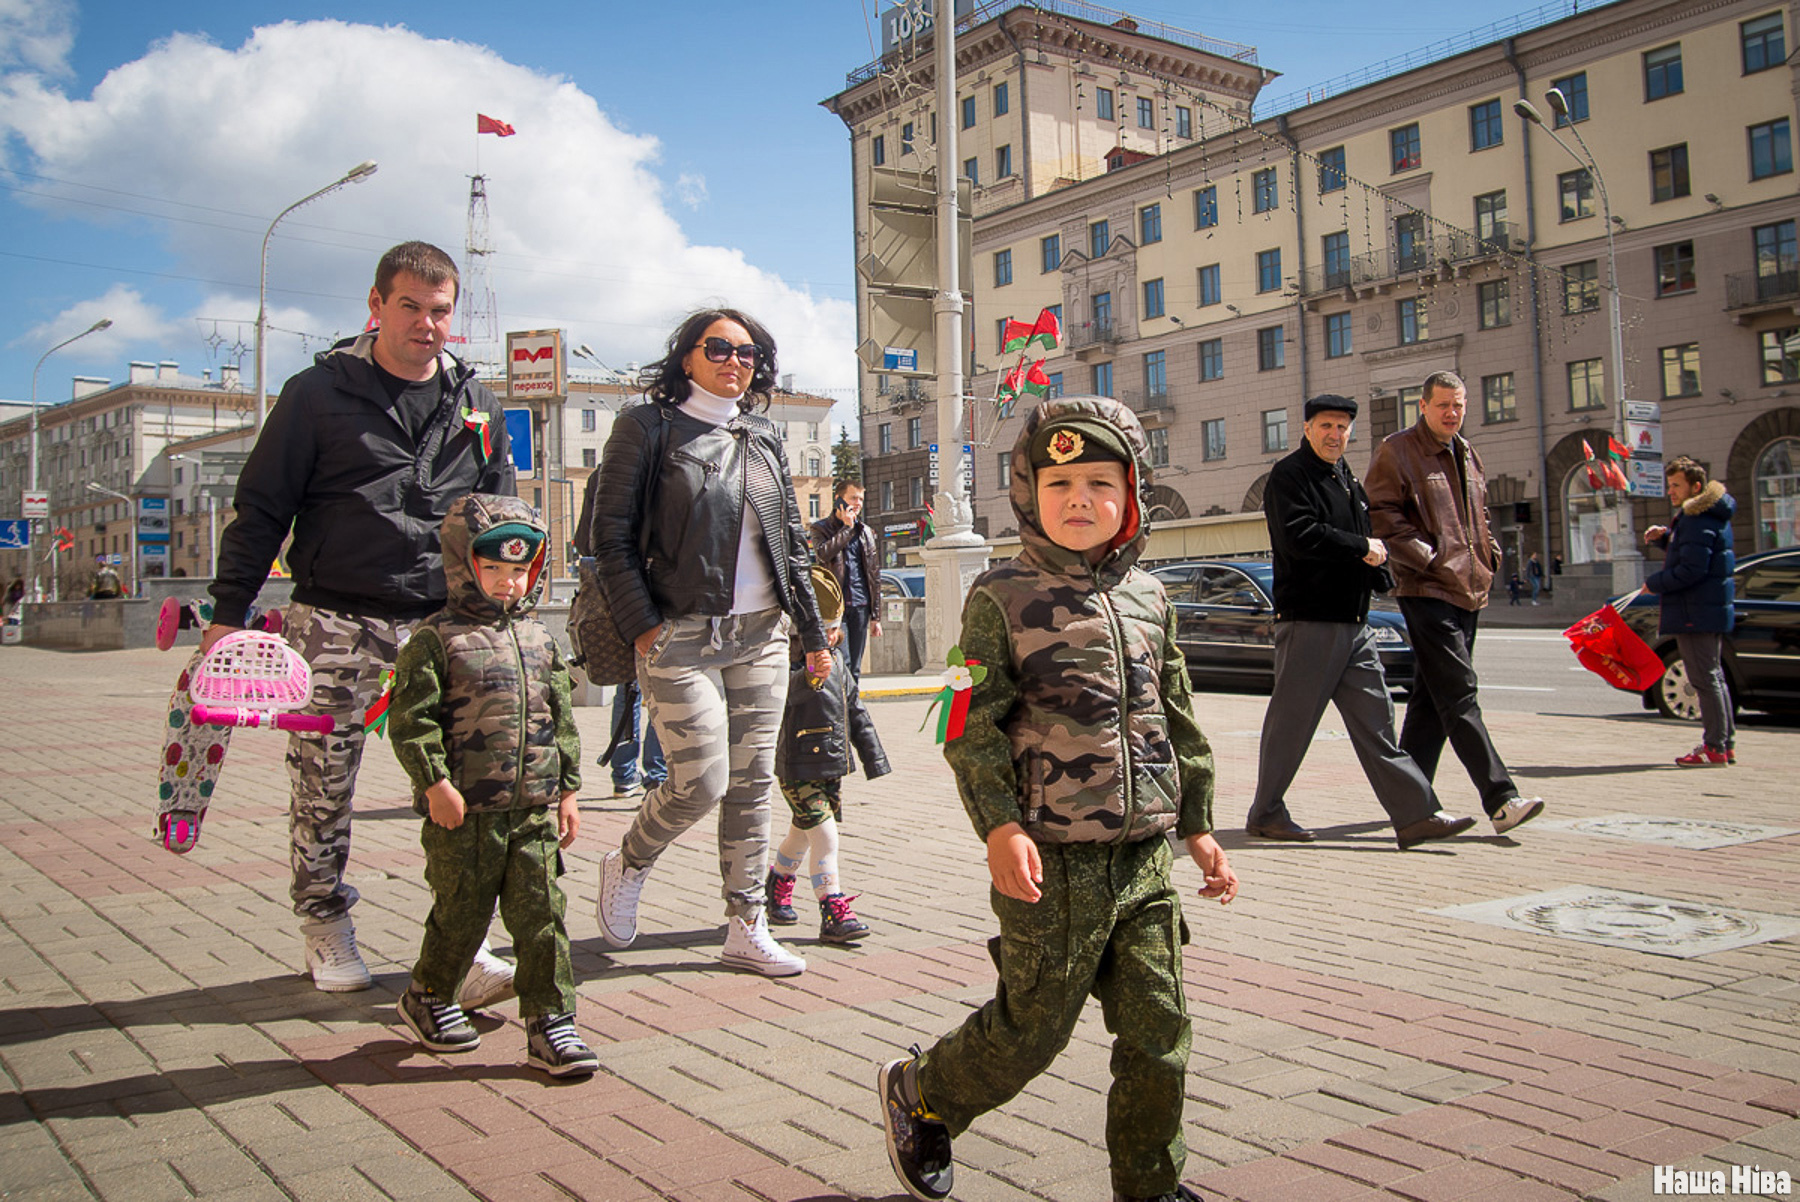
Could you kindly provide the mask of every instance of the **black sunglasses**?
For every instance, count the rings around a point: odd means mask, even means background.
[[[715,336],[705,338],[701,345],[705,357],[708,361],[721,364],[734,357],[743,367],[754,368],[763,353],[762,348],[753,342],[734,346],[725,339]]]

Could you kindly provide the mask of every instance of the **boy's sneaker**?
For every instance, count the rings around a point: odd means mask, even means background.
[[[328,992],[352,992],[371,988],[372,978],[357,948],[353,922],[347,914],[334,919],[303,922],[301,926],[304,942],[305,965],[317,989]]]
[[[822,942],[838,944],[851,943],[868,935],[870,931],[869,926],[855,915],[850,905],[854,898],[836,892],[820,900],[821,920],[820,938]]]
[[[439,1052],[460,1052],[475,1049],[480,1043],[480,1035],[467,1020],[460,1007],[414,985],[410,985],[397,1002],[397,1010],[401,1019],[427,1049]]]
[[[766,885],[768,922],[772,925],[794,925],[799,921],[792,903],[796,880],[796,875],[784,874],[772,869],[768,873]]]
[[[916,1085],[918,1048],[914,1046],[912,1056],[893,1060],[878,1069],[877,1088],[891,1166],[908,1193],[923,1202],[939,1202],[950,1194],[953,1186],[954,1167],[951,1136],[946,1125],[926,1108]]]
[[[1737,762],[1735,749],[1732,745],[1725,748],[1725,755],[1728,764],[1733,765]]]
[[[626,798],[638,795],[642,792],[642,785],[636,780],[623,784],[615,783],[611,794],[616,798]]]
[[[621,850],[616,849],[603,857],[597,905],[597,915],[603,939],[612,947],[622,949],[630,946],[636,936],[639,895],[654,865],[647,865],[639,870],[625,867]]]
[[[1184,1184],[1178,1184],[1174,1191],[1151,1196],[1134,1196],[1114,1192],[1114,1202],[1204,1202],[1201,1196]]]
[[[554,1077],[590,1075],[597,1071],[598,1059],[594,1052],[582,1041],[577,1032],[573,1012],[533,1017],[527,1021],[528,1043],[527,1065],[544,1071]]]
[[[1726,767],[1732,762],[1730,751],[1719,750],[1704,744],[1695,747],[1692,752],[1676,758],[1675,765],[1683,767]]]
[[[755,923],[751,924],[736,916],[729,918],[726,938],[720,959],[728,966],[774,977],[797,975],[805,971],[805,959],[786,950],[769,934],[764,915],[759,914]]]
[[[458,992],[457,1002],[464,1011],[475,1011],[498,1005],[517,996],[514,981],[514,967],[493,954],[488,941],[484,939]]]
[[[1496,834],[1505,833],[1537,816],[1544,809],[1544,801],[1540,798],[1513,797],[1504,803],[1501,808],[1490,816]]]

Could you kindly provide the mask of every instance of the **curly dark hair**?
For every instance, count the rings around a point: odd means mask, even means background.
[[[641,369],[637,385],[649,398],[660,403],[677,405],[688,398],[690,384],[682,360],[703,341],[707,328],[717,321],[726,320],[741,325],[761,350],[748,388],[738,402],[743,411],[767,406],[776,384],[776,343],[765,327],[742,311],[730,308],[706,308],[690,314],[668,339],[665,356]]]

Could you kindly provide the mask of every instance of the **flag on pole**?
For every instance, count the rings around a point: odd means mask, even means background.
[[[1057,348],[1060,338],[1060,324],[1054,310],[1045,307],[1040,313],[1032,329],[1030,338],[1027,344],[1036,343],[1043,346],[1046,351],[1053,351]]]
[[[1010,353],[1014,351],[1021,351],[1028,347],[1035,332],[1035,326],[1021,321],[1009,319],[1005,323],[1003,338],[1002,353]]]
[[[1051,383],[1043,368],[1044,360],[1039,359],[1027,368],[1022,365],[1007,372],[1000,385],[999,394],[1003,399],[1014,399],[1026,394],[1042,397],[1048,396]]]
[[[513,126],[497,119],[478,113],[477,118],[477,134],[491,133],[501,137],[513,136],[516,132]]]
[[[1588,441],[1583,438],[1582,445],[1584,456],[1584,465],[1589,485],[1594,491],[1602,491],[1612,486],[1608,477],[1602,470]]]
[[[1623,491],[1629,491],[1630,484],[1625,464],[1630,458],[1632,452],[1609,433],[1607,437],[1607,446],[1605,468],[1606,474],[1613,487]]]

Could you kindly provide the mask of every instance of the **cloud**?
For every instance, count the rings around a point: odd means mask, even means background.
[[[74,0],[0,0],[0,71],[22,70],[36,74],[62,77],[68,73],[67,59],[74,40]]]
[[[84,337],[81,350],[89,360],[122,358],[140,345],[154,346],[192,337],[191,324],[169,318],[160,307],[146,300],[135,288],[115,284],[105,295],[74,303],[49,319],[24,331],[9,344],[16,347],[49,347],[88,328],[103,318],[112,320],[110,328]]]
[[[696,173],[683,173],[678,177],[677,184],[678,193],[682,201],[687,207],[697,209],[705,202],[708,196],[707,182],[704,176]]]
[[[509,62],[484,47],[422,36],[407,29],[321,20],[262,26],[236,49],[180,33],[108,73],[88,97],[67,96],[34,74],[0,74],[0,132],[27,148],[32,171],[51,180],[129,189],[141,216],[82,206],[82,200],[120,204],[118,194],[45,183],[45,210],[78,222],[144,223],[177,273],[198,281],[237,281],[239,289],[207,301],[236,307],[203,315],[254,320],[258,248],[272,215],[368,158],[381,164],[376,176],[316,201],[283,220],[269,250],[270,304],[281,306],[285,327],[321,333],[361,327],[375,259],[386,246],[411,237],[435,242],[463,263],[470,181],[478,157],[488,196],[489,274],[501,330],[563,327],[610,363],[654,359],[679,316],[702,303],[726,301],[751,311],[772,328],[781,347],[780,368],[802,387],[848,388],[854,385],[854,315],[849,302],[812,296],[731,248],[691,244],[670,207],[705,201],[704,177],[683,175],[670,190],[659,177],[657,141],[628,133],[574,84]],[[276,382],[306,362],[297,337],[270,337],[270,376]],[[474,133],[477,111],[511,122],[518,134],[504,139]],[[42,15],[55,9],[2,0]]]

